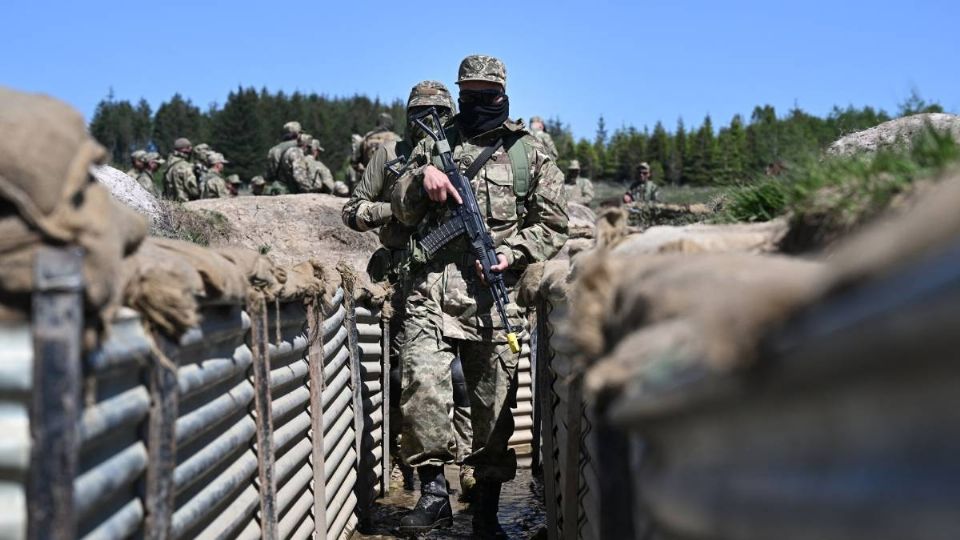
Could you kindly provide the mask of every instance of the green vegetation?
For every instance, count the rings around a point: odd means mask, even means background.
[[[205,246],[221,241],[229,239],[234,231],[226,217],[218,212],[203,209],[197,210],[190,210],[179,203],[168,201],[162,201],[166,216],[168,216],[171,233],[160,230],[152,231],[153,234],[182,240]]]
[[[951,136],[928,129],[913,141],[912,147],[902,150],[887,150],[872,156],[830,157],[820,161],[809,159],[785,171],[781,176],[768,178],[732,189],[728,192],[719,220],[732,222],[745,221],[764,221],[783,215],[790,214],[797,248],[821,246],[861,224],[892,204],[895,197],[909,189],[917,181],[930,179],[949,166],[960,163],[960,149]]]

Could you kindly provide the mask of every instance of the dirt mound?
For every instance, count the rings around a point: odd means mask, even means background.
[[[211,199],[188,202],[184,205],[187,209],[213,211],[225,217],[231,226],[232,232],[227,238],[212,242],[213,247],[238,245],[268,254],[278,265],[291,266],[311,258],[327,263],[335,264],[342,259],[357,269],[365,269],[369,257],[380,243],[374,232],[359,233],[345,227],[341,220],[341,210],[346,199],[323,194],[298,194],[267,197],[246,196],[226,199]]]
[[[160,201],[140,185],[137,181],[121,171],[107,165],[91,167],[91,173],[97,181],[107,187],[115,199],[148,218],[152,229],[159,229],[169,228],[169,217]]]
[[[938,131],[951,133],[955,140],[960,141],[960,116],[942,113],[927,113],[914,115],[889,121],[869,129],[844,136],[830,145],[827,150],[829,155],[848,156],[861,153],[870,153],[885,149],[897,148],[907,143],[920,133],[929,125]]]

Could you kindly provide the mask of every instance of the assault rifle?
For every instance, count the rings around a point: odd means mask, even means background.
[[[415,124],[434,140],[444,173],[458,192],[463,203],[458,205],[452,197],[448,199],[452,209],[452,218],[423,238],[419,244],[430,257],[450,241],[464,234],[470,244],[471,250],[479,263],[484,281],[489,288],[507,334],[507,338],[510,349],[513,353],[518,353],[520,348],[515,328],[510,325],[506,311],[509,300],[502,274],[490,268],[499,263],[493,240],[488,230],[471,185],[469,179],[460,172],[453,159],[452,152],[437,110],[432,107],[410,118]],[[502,140],[487,150],[478,158],[479,166],[502,144]],[[424,120],[429,117],[433,120],[433,126],[428,125]]]

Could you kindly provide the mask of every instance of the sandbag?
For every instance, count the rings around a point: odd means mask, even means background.
[[[258,291],[266,295],[267,299],[275,299],[281,292],[289,275],[286,270],[276,267],[270,258],[261,254],[256,251],[240,247],[215,248],[215,251],[240,269],[244,274],[249,285]]]

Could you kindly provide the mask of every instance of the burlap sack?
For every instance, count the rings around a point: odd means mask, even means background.
[[[0,300],[20,311],[26,311],[30,292],[33,288],[33,263],[36,250],[42,245],[77,245],[85,251],[83,268],[87,311],[106,319],[115,305],[122,282],[119,278],[120,259],[134,250],[146,235],[146,221],[139,215],[113,200],[108,191],[93,181],[89,174],[89,166],[102,160],[106,152],[87,135],[82,118],[67,105],[47,97],[20,93],[0,88],[0,180],[0,196],[2,215],[0,223]]]
[[[284,302],[300,299],[322,294],[323,288],[323,282],[316,276],[314,262],[310,261],[305,261],[286,271],[286,281],[279,293],[280,300]]]
[[[276,298],[282,291],[288,278],[287,271],[276,267],[271,259],[253,250],[237,247],[228,247],[224,248],[215,248],[216,252],[238,267],[244,274],[250,286],[264,294],[269,301]]]

